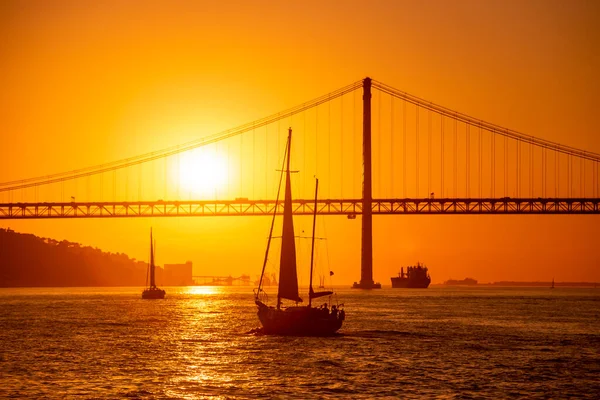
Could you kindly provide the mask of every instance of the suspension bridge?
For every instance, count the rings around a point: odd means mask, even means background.
[[[119,218],[191,216],[263,216],[281,212],[283,207],[274,200],[280,162],[288,126],[294,131],[292,165],[301,172],[294,181],[294,214],[305,215],[313,214],[314,200],[310,200],[314,175],[319,177],[325,190],[316,205],[318,214],[362,217],[361,287],[372,288],[372,216],[400,214],[600,214],[600,154],[553,142],[483,121],[398,90],[381,82],[366,78],[293,108],[217,134],[206,135],[194,141],[117,161],[70,171],[0,183],[0,219]]]

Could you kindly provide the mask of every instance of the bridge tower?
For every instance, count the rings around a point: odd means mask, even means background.
[[[372,289],[381,288],[381,284],[373,282],[372,249],[372,174],[371,151],[371,78],[367,77],[363,81],[363,186],[362,209],[362,226],[361,249],[361,279],[359,283],[354,283],[353,288],[364,289]]]

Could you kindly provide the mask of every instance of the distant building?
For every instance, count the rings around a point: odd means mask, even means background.
[[[188,261],[184,264],[164,264],[163,281],[165,286],[190,286],[194,284],[192,277],[192,261]]]

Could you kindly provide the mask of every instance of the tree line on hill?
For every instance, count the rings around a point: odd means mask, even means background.
[[[43,238],[30,234],[17,233],[10,229],[0,229],[0,287],[62,287],[85,286],[145,286],[148,263],[129,258],[125,253],[114,253],[104,252],[99,249],[64,240],[60,241],[48,238]],[[162,274],[162,268],[156,268],[157,280]]]

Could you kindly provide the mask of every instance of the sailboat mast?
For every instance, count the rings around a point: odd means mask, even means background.
[[[309,302],[308,306],[310,307],[312,302],[313,286],[312,287],[313,277],[313,271],[314,251],[315,237],[316,223],[317,207],[318,185],[318,177],[316,180],[315,196],[313,216],[312,240],[311,247],[310,275],[309,284]]]
[[[155,274],[154,255],[153,243],[152,232],[152,228],[151,230],[151,244],[150,253],[151,251],[150,264],[151,279],[150,286],[151,288],[155,287]]]

